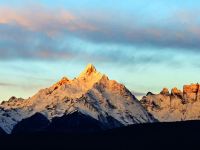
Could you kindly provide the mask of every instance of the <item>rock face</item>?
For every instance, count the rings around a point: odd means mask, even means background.
[[[183,88],[184,99],[188,101],[186,102],[194,102],[200,100],[200,88],[199,84],[193,84],[189,85],[185,85]]]
[[[94,119],[107,128],[114,128],[123,125],[123,126],[132,124],[139,123],[153,122],[154,120],[140,103],[130,91],[123,85],[113,80],[109,80],[107,76],[97,71],[93,65],[89,64],[86,68],[78,77],[71,80],[66,77],[62,78],[59,82],[48,88],[40,90],[39,92],[30,98],[25,100],[13,98],[7,102],[3,102],[0,106],[0,127],[8,133],[11,133],[14,127],[17,124],[23,120],[29,118],[35,114],[39,113],[46,117],[50,122],[56,118],[66,116],[65,120],[68,115],[75,113],[82,114],[77,116],[83,116],[86,121],[85,116],[91,118],[87,120]],[[30,129],[27,126],[26,129]],[[21,129],[21,123],[20,126]]]
[[[171,89],[171,93],[165,88],[159,93],[161,94],[156,94],[152,95],[144,96],[141,101],[142,105],[157,119],[160,121],[176,121],[189,120],[193,120],[200,119],[200,87],[198,83],[197,84],[185,85],[184,84],[183,91],[184,92],[176,88]]]

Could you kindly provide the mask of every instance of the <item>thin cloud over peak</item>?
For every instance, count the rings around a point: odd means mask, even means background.
[[[107,17],[103,17],[97,13],[92,14],[86,13],[81,14],[81,12],[78,13],[69,11],[64,9],[55,9],[43,7],[35,8],[21,8],[21,9],[2,7],[0,10],[0,30],[1,36],[3,32],[3,33],[8,34],[10,30],[17,32],[21,27],[26,37],[31,35],[28,34],[37,34],[36,38],[40,38],[40,36],[46,36],[49,38],[53,38],[59,36],[63,38],[68,37],[75,37],[84,40],[88,40],[91,42],[99,43],[118,44],[147,47],[164,48],[189,49],[193,51],[197,52],[200,47],[200,31],[198,19],[199,21],[200,19],[198,16],[194,15],[193,16],[188,18],[187,13],[189,16],[193,15],[188,12],[174,14],[177,16],[175,20],[170,17],[166,18],[167,22],[151,22],[144,18],[140,21],[140,17],[136,15],[132,16],[130,15],[124,18],[127,19],[118,18],[118,13],[109,13],[108,11],[103,13]],[[3,30],[4,26],[8,26],[13,29],[10,29],[6,33]],[[13,35],[6,41],[12,40]],[[188,19],[193,17],[192,21],[188,20]],[[141,24],[143,20],[145,24]],[[6,49],[6,46],[3,48]]]

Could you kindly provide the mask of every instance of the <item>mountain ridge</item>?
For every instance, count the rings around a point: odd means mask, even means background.
[[[124,126],[137,123],[155,122],[154,118],[146,111],[140,103],[130,91],[123,85],[114,80],[110,80],[106,75],[99,72],[96,69],[91,63],[85,69],[78,77],[71,80],[66,77],[64,77],[59,81],[48,88],[43,89],[31,97],[25,100],[21,100],[16,98],[7,102],[2,103],[0,106],[0,125],[7,133],[11,133],[15,125],[24,119],[28,118],[32,116],[36,113],[40,113],[47,117],[50,121],[56,117],[61,117],[72,113],[77,111],[82,113],[95,119],[104,124],[108,121],[107,118],[109,116],[120,122]],[[110,124],[112,128],[116,127]]]
[[[185,85],[184,85],[182,91],[176,88],[176,87],[171,89],[171,93],[167,88],[163,88],[163,89],[159,94],[155,94],[147,95],[142,98],[141,102],[148,112],[150,112],[154,117],[160,121],[176,121],[195,120],[199,120],[200,118],[200,87],[198,83],[195,84]]]

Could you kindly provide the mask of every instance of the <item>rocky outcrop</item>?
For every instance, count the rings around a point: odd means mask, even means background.
[[[3,108],[14,108],[16,105],[16,107],[20,105],[21,105],[21,103],[25,100],[22,98],[17,98],[14,96],[13,96],[7,101],[2,101],[0,105],[0,109],[2,105],[3,106],[5,107]]]
[[[172,121],[191,120],[200,119],[200,87],[198,83],[197,84],[185,85],[184,84],[183,91],[183,92],[180,90],[176,88],[171,89],[171,93],[169,93],[169,89],[165,88],[159,93],[161,94],[150,95],[144,96],[141,101],[143,105],[154,117],[160,121]]]
[[[163,89],[160,93],[160,94],[165,95],[169,95],[170,94],[168,89],[167,88],[163,88]]]
[[[186,102],[192,102],[199,101],[200,99],[200,88],[199,84],[193,84],[189,85],[185,85],[183,88],[183,91],[184,99],[188,101]]]

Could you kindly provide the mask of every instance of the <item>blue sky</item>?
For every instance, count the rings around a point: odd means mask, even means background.
[[[93,63],[99,71],[105,73],[112,79],[114,79],[124,84],[137,95],[145,94],[149,91],[158,92],[164,87],[171,88],[175,86],[181,89],[184,84],[195,83],[200,81],[200,64],[199,60],[200,56],[200,18],[199,13],[200,2],[194,0],[184,2],[180,0],[171,0],[167,1],[153,0],[142,0],[138,1],[128,0],[124,1],[118,0],[60,0],[56,1],[44,0],[0,0],[0,95],[0,100],[5,100],[12,96],[22,97],[26,98],[32,95],[42,88],[48,87],[64,76],[72,78],[76,77],[84,68],[89,63]]]

